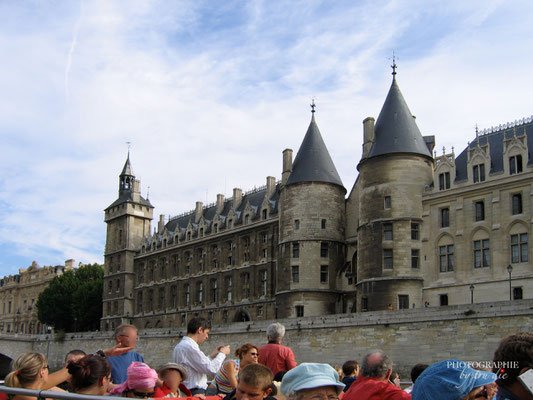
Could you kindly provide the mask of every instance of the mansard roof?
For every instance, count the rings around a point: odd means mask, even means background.
[[[313,110],[313,115],[306,134],[295,158],[290,175],[286,183],[287,186],[293,184],[304,182],[323,182],[335,184],[344,187],[342,182],[329,153],[316,123]]]
[[[412,153],[432,157],[430,152],[410,111],[397,83],[394,74],[393,81],[381,111],[377,119],[374,131],[374,141],[368,155],[368,158],[394,153]]]
[[[504,159],[503,155],[504,149],[504,140],[513,138],[516,129],[516,136],[519,137],[526,134],[529,157],[527,161],[527,165],[533,165],[533,160],[530,155],[533,154],[533,116],[521,120],[501,125],[484,130],[455,158],[456,175],[455,180],[457,182],[463,181],[468,179],[468,151],[478,146],[484,146],[489,144],[491,164],[489,170],[489,174],[504,172]]]

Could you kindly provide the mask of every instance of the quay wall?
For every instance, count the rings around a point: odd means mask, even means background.
[[[415,364],[420,362],[431,363],[444,359],[455,358],[467,361],[490,361],[501,338],[516,332],[533,330],[533,299],[524,300],[402,310],[330,315],[304,318],[278,320],[286,326],[286,335],[283,343],[293,349],[298,362],[323,362],[340,365],[348,359],[360,360],[371,349],[380,348],[389,354],[402,377],[408,378],[410,369]],[[111,347],[114,343],[111,332],[67,333],[61,338],[56,334],[34,336],[15,334],[0,334],[0,352],[14,358],[24,351],[38,351],[44,353],[53,369],[61,367],[65,353],[72,349],[81,349],[90,353],[102,348]],[[249,342],[260,346],[266,343],[265,331],[270,321],[253,321],[214,326],[208,341],[200,347],[208,354],[219,344],[230,344],[233,352],[238,346]],[[140,330],[137,348],[149,365],[156,368],[161,364],[171,361],[173,348],[185,333],[183,329],[167,329]]]

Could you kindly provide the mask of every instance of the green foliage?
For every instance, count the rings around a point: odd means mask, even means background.
[[[49,287],[40,294],[37,302],[38,318],[41,323],[52,326],[56,330],[62,330],[67,332],[76,331],[86,331],[98,329],[102,315],[103,269],[99,264],[83,265],[77,269],[65,271],[62,275],[56,276],[50,283]]]

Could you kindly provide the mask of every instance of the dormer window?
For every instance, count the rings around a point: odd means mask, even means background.
[[[475,165],[473,168],[473,181],[474,183],[481,182],[485,181],[485,165],[483,164],[478,164],[480,165]]]
[[[244,222],[245,224],[249,224],[249,214],[246,214],[245,217]]]
[[[265,219],[267,219],[267,209],[263,209],[262,212],[262,217],[263,221]]]
[[[521,155],[517,155],[515,156],[511,156],[509,159],[509,170],[511,175],[513,174],[517,174],[522,172],[522,157]]]
[[[450,173],[448,172],[443,173],[439,174],[439,190],[443,190],[450,189]]]

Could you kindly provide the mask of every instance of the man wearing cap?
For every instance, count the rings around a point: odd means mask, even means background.
[[[411,399],[412,396],[388,381],[392,371],[392,360],[380,349],[366,355],[362,362],[361,371],[356,381],[351,386],[349,390],[344,394],[343,400],[378,400],[382,399],[393,400],[398,400]]]
[[[446,360],[434,364],[425,369],[417,379],[412,391],[412,400],[467,400],[474,399],[478,393],[482,391],[484,386],[489,384],[495,381],[497,377],[494,373],[477,370],[471,367],[468,363],[458,360]]]
[[[337,400],[338,396],[342,391],[345,385],[339,381],[338,373],[329,364],[311,363],[303,363],[292,369],[284,375],[280,388],[281,392],[287,397],[287,400],[293,400],[306,398],[311,399],[319,396],[325,400]]]
[[[162,386],[157,388],[153,397],[187,397],[192,396],[191,391],[182,383],[187,377],[185,366],[175,363],[166,363],[159,368],[157,372],[159,377],[163,382]]]

